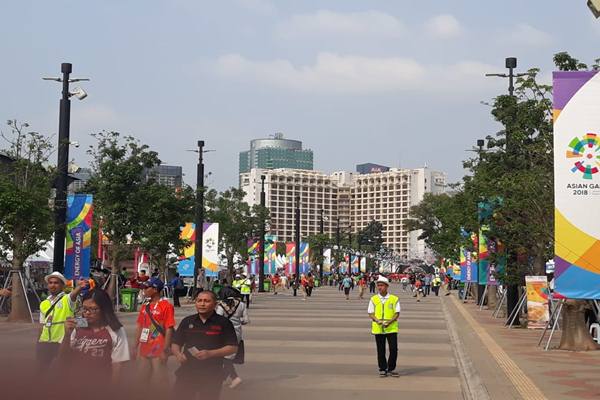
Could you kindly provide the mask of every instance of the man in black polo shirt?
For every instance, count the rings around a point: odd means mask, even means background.
[[[224,376],[223,371],[223,358],[236,353],[238,343],[233,324],[226,318],[218,315],[215,311],[217,303],[216,295],[211,291],[202,291],[196,296],[195,305],[198,313],[187,317],[182,320],[173,337],[172,346],[173,353],[182,366],[176,371],[177,380],[175,386],[176,398],[181,399],[191,399],[199,392],[203,399],[215,400],[219,399]]]

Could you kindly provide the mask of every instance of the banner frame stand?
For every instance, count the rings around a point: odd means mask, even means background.
[[[539,340],[538,344],[538,348],[541,345],[549,328],[554,325],[554,320],[557,316],[557,311],[560,306],[561,300],[557,299],[551,299],[549,303],[549,308],[550,316],[548,321]],[[560,328],[560,324],[559,322],[557,326],[559,330]],[[558,303],[559,305],[554,306],[554,303]]]
[[[526,305],[527,295],[526,291],[523,291],[520,297],[519,301],[513,311],[509,316],[509,320],[505,324],[505,326],[508,325],[508,329],[511,329],[515,321],[517,316],[521,313],[523,307]]]
[[[486,284],[482,293],[482,295],[480,299],[479,300],[479,310],[482,311],[483,309],[488,290],[489,285],[487,284]]]
[[[506,288],[503,287],[502,294],[500,300],[496,306],[496,307],[492,315],[495,318],[500,318],[499,315],[500,311],[503,306],[507,296],[507,292]]]
[[[551,342],[555,331],[558,325],[558,322],[562,313],[562,311],[565,300],[561,300],[555,314],[555,318],[549,335],[548,340],[544,348],[544,351],[548,351]]]
[[[18,269],[11,269],[7,278],[4,283],[3,288],[8,289],[12,283],[14,279],[14,274],[18,274],[21,285],[21,288],[25,297],[32,324],[35,323],[33,312],[29,298],[27,294],[27,288],[31,289],[38,301],[38,303],[41,303],[41,300],[36,291],[31,281],[27,276],[22,273],[22,270]],[[0,300],[0,307],[2,307],[6,301],[6,297],[3,296]]]

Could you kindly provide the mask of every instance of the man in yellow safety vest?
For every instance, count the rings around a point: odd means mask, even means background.
[[[243,299],[243,301],[246,303],[246,307],[249,308],[250,304],[250,300],[252,281],[244,275],[241,276],[240,291],[242,295]]]
[[[58,354],[60,345],[64,339],[65,333],[65,321],[69,318],[74,317],[75,307],[75,302],[82,289],[88,286],[87,280],[79,280],[75,288],[68,295],[64,291],[67,281],[65,277],[59,272],[54,272],[44,277],[46,282],[49,294],[47,298],[40,303],[40,323],[42,324],[39,339],[37,344],[36,353],[40,368],[47,368]]]
[[[389,280],[381,274],[377,280],[377,284],[378,294],[373,296],[369,302],[368,313],[372,321],[372,333],[375,337],[377,349],[377,354],[380,377],[399,377],[399,374],[395,371],[398,352],[398,344],[397,340],[398,328],[398,319],[400,311],[400,305],[398,297],[388,293],[389,285]],[[389,347],[389,357],[386,358],[386,341]]]

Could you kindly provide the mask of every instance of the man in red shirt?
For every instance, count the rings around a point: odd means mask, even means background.
[[[142,306],[137,319],[137,327],[135,347],[134,352],[138,353],[139,367],[139,374],[142,382],[153,382],[156,388],[165,388],[168,383],[168,374],[166,366],[167,359],[175,324],[174,313],[174,306],[165,298],[160,297],[165,284],[158,277],[151,277],[144,285],[144,295],[147,299]]]

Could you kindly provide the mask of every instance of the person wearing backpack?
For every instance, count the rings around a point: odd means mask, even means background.
[[[170,285],[173,289],[173,298],[174,306],[176,307],[180,307],[180,298],[181,296],[185,296],[187,291],[185,287],[184,283],[179,274],[180,273],[176,273],[174,278],[172,280]]]
[[[165,298],[160,296],[165,285],[158,277],[152,277],[144,285],[144,295],[147,299],[142,306],[137,319],[137,329],[135,339],[135,345],[133,353],[137,355],[139,366],[139,374],[140,382],[153,382],[153,387],[149,390],[165,388],[168,382],[168,373],[166,365],[175,324],[173,305]]]
[[[229,319],[234,328],[238,342],[237,354],[231,356],[225,357],[223,367],[225,378],[229,377],[231,379],[230,384],[230,388],[234,388],[241,384],[242,380],[238,375],[236,370],[234,364],[244,364],[244,343],[242,333],[242,326],[250,322],[246,305],[241,299],[240,293],[236,289],[230,288],[224,288],[220,294],[220,299],[217,304],[216,313]]]

